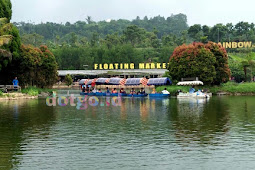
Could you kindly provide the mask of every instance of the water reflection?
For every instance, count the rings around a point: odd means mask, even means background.
[[[48,114],[52,114],[53,112],[52,108],[46,108],[42,103],[40,104],[39,100],[15,100],[13,101],[1,101],[0,104],[0,154],[0,167],[6,169],[14,168],[20,164],[21,162],[22,149],[21,145],[27,137],[26,134],[27,131],[30,131],[29,136],[31,135],[31,127],[40,129],[44,127],[43,129],[45,133],[38,133],[41,135],[45,134],[47,130],[50,128],[51,124],[54,120],[54,116]],[[40,112],[37,111],[40,110]]]
[[[206,105],[209,101],[209,98],[207,99],[200,98],[202,99],[194,98],[178,98],[177,101],[178,110],[179,116],[187,116],[198,117],[202,114],[203,114],[204,109]]]
[[[190,98],[188,99],[176,99],[176,103],[172,103],[169,115],[171,120],[176,131],[175,134],[178,141],[182,144],[186,144],[190,143],[197,142],[201,144],[206,144],[217,143],[216,136],[224,134],[229,130],[229,106],[225,103],[220,100],[210,99],[200,99]]]
[[[185,169],[189,167],[194,170],[199,167],[224,169],[226,167],[241,169],[251,169],[255,158],[255,150],[253,146],[255,138],[255,97],[213,97],[209,100],[187,100],[171,98],[167,99],[129,98],[123,97],[120,106],[89,106],[84,110],[79,110],[75,107],[70,106],[60,107],[47,107],[44,100],[0,102],[0,167],[4,169],[16,168],[27,169],[34,167],[41,169],[118,169],[122,167],[126,169]],[[239,165],[240,156],[244,162]],[[106,98],[102,97],[100,101],[105,102]]]

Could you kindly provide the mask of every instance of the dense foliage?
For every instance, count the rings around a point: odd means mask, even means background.
[[[56,60],[53,54],[49,50],[46,46],[41,46],[40,48],[36,48],[31,46],[21,46],[21,42],[19,32],[17,28],[12,24],[10,22],[12,11],[11,7],[12,7],[10,0],[1,0],[0,3],[0,78],[0,84],[11,84],[13,78],[18,76],[20,85],[26,86],[30,85],[40,87],[52,86],[56,82],[57,78],[57,65]]]
[[[71,76],[72,75],[67,74],[65,77],[65,82],[67,86],[68,86],[72,85],[73,81],[73,80]]]
[[[27,34],[36,33],[43,36],[46,40],[57,41],[60,37],[60,41],[68,41],[70,33],[75,33],[80,40],[83,37],[87,37],[88,39],[92,38],[95,31],[100,37],[104,37],[107,35],[117,33],[122,35],[124,28],[125,30],[128,26],[135,25],[146,30],[151,32],[155,29],[158,30],[158,36],[161,37],[164,35],[172,34],[177,35],[181,35],[182,31],[187,30],[188,28],[186,15],[182,14],[178,14],[176,15],[172,15],[166,18],[161,16],[157,16],[149,19],[146,15],[142,20],[138,17],[132,21],[122,19],[116,20],[111,20],[110,22],[102,21],[98,22],[94,22],[90,16],[86,17],[86,21],[78,21],[72,24],[69,21],[64,24],[50,23],[50,22],[38,24],[28,23],[23,22],[15,23],[19,28],[22,35]]]
[[[185,44],[189,44],[193,42],[199,42],[206,43],[210,41],[214,42],[233,41],[251,41],[255,42],[255,28],[254,23],[240,22],[235,25],[231,23],[225,24],[217,24],[212,27],[196,24],[188,27],[186,14],[177,14],[166,18],[161,16],[152,17],[152,18],[145,17],[142,19],[138,17],[132,21],[120,19],[121,20],[113,20],[109,22],[103,21],[95,22],[88,16],[85,21],[78,21],[72,24],[68,22],[64,24],[50,23],[49,22],[37,24],[21,22],[15,24],[19,29],[21,33],[21,39],[24,44],[31,44],[38,47],[42,44],[46,44],[51,50],[56,57],[60,69],[93,69],[93,63],[109,63],[132,62],[136,63],[141,62],[168,62],[173,50],[178,46]],[[216,79],[214,80],[216,84],[220,82],[219,75],[229,71],[225,70],[216,70]],[[217,58],[218,66],[225,63],[226,57]],[[228,49],[229,52],[244,52],[240,49]],[[216,50],[221,47],[214,46],[215,50],[213,50],[215,55],[222,52]],[[226,56],[226,52],[218,56]]]
[[[48,23],[43,23],[35,25],[27,23],[15,23],[18,27],[22,35],[22,42],[25,44],[31,44],[38,47],[40,44],[45,43],[51,50],[56,57],[60,69],[93,69],[93,63],[123,63],[156,62],[168,62],[169,58],[175,47],[184,43],[187,41],[187,31],[188,27],[187,22],[187,17],[182,14],[178,14],[166,18],[159,16],[152,18],[145,17],[141,20],[138,16],[134,21],[122,20],[113,20],[110,22],[103,21],[97,22],[92,21],[91,17],[87,17],[87,22],[83,21],[79,21],[73,24],[67,23],[63,25],[62,24]],[[89,67],[84,67],[85,65]]]
[[[228,56],[226,50],[221,46],[217,44],[212,42],[209,42],[204,46],[212,52],[216,60],[215,64],[214,65],[216,73],[216,76],[213,82],[213,84],[218,84],[227,82],[229,79],[231,74],[230,73],[229,65],[228,64]]]
[[[11,6],[12,7],[10,0],[2,0],[0,3],[0,75],[1,77],[0,82],[3,81],[3,83],[7,79],[11,77],[13,78],[16,73],[17,69],[18,63],[15,64],[15,60],[19,57],[20,47],[21,43],[18,29],[12,24],[11,25],[10,21],[12,14]]]
[[[22,45],[21,50],[21,56],[19,61],[20,63],[20,67],[19,65],[20,71],[18,75],[18,76],[22,85],[26,85],[26,86],[30,85],[34,86],[35,85],[42,88],[45,87],[49,87],[53,85],[56,82],[57,78],[57,64],[54,55],[50,52],[46,46],[42,46],[39,48],[34,48],[36,47]]]
[[[225,49],[214,43],[210,42],[206,44],[199,43],[195,43],[188,45],[183,45],[178,47],[174,50],[173,54],[170,59],[169,68],[169,73],[171,77],[175,80],[181,80],[181,78],[186,78],[197,77],[206,84],[217,84],[228,81],[230,76],[230,71],[228,65],[228,58]]]
[[[250,41],[255,42],[255,25],[252,23],[240,22],[235,25],[231,23],[225,24],[217,24],[211,27],[204,25],[195,24],[189,27],[187,23],[187,16],[183,14],[172,15],[168,17],[157,16],[150,18],[146,16],[143,18],[138,17],[131,21],[122,19],[116,20],[95,22],[89,15],[85,21],[78,21],[74,23],[67,22],[62,24],[48,22],[39,24],[22,22],[14,23],[19,29],[21,36],[21,41],[26,45],[33,45],[35,47],[28,46],[21,47],[18,29],[8,22],[11,20],[11,5],[10,0],[2,0],[0,3],[0,18],[7,18],[0,20],[0,74],[1,78],[0,82],[10,82],[11,78],[20,74],[20,70],[24,69],[19,66],[20,62],[27,66],[31,66],[31,70],[25,74],[34,74],[30,71],[36,68],[29,59],[27,63],[21,62],[22,59],[31,57],[25,49],[30,48],[33,62],[39,58],[43,61],[44,57],[38,56],[34,47],[39,48],[42,44],[47,45],[55,56],[60,69],[93,69],[93,64],[110,63],[131,63],[152,62],[169,62],[169,58],[177,46],[194,42],[201,42],[207,45],[192,45],[200,48],[194,49],[191,45],[185,46],[196,54],[193,62],[197,62],[202,68],[197,69],[194,65],[194,71],[183,74],[183,70],[174,70],[183,77],[188,77],[199,73],[202,69],[203,75],[199,75],[207,83],[217,84],[228,81],[230,74],[229,66],[231,68],[231,72],[237,81],[247,80],[251,80],[253,77],[254,58],[250,56],[253,49],[249,52],[241,49],[228,49],[229,52],[242,54],[241,56],[242,60],[235,60],[230,53],[230,61],[228,66],[228,57],[226,52],[222,47],[210,42],[241,41]],[[53,75],[50,79],[54,79],[56,64],[53,56],[51,59],[52,63],[46,60],[45,70],[52,67],[51,71],[47,72],[47,75]],[[24,84],[34,85],[39,83],[27,79]],[[47,82],[40,80],[41,85],[52,84],[53,81]],[[185,52],[184,57],[189,57],[189,51],[182,49],[178,49]],[[206,63],[202,63],[200,59],[206,59]],[[189,66],[181,66],[188,70]],[[46,78],[44,74],[39,77]],[[176,69],[177,65],[172,69]],[[43,49],[39,49],[43,52]]]
[[[7,18],[9,22],[11,20],[12,14],[12,5],[10,0],[1,0],[0,3],[0,18]]]
[[[200,24],[196,24],[190,27],[189,26],[188,32],[189,36],[195,41],[199,41],[206,42],[210,41],[217,42],[221,42],[250,41],[255,42],[255,27],[254,23],[250,23],[241,21],[235,25],[231,23],[225,24],[227,25],[221,24],[217,24],[212,27],[210,27],[206,25],[201,26]]]

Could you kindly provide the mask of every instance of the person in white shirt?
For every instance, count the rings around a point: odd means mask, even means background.
[[[97,93],[98,92],[96,88],[95,87],[92,91],[92,93]]]
[[[162,92],[162,94],[171,94],[167,91],[166,87]]]

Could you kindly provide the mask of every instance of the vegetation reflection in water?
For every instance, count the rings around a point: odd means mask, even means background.
[[[47,107],[44,99],[25,101],[5,101],[0,103],[0,153],[0,168],[10,168],[33,169],[33,167],[44,168],[92,168],[117,169],[121,166],[125,169],[146,169],[184,168],[188,166],[192,169],[201,168],[222,168],[226,166],[236,168],[252,168],[255,150],[253,146],[255,125],[254,108],[254,97],[214,97],[209,100],[199,99],[153,99],[123,98],[119,107],[90,107],[86,110],[78,110],[71,106],[63,107]]]

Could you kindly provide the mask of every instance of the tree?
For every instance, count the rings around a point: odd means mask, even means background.
[[[245,80],[245,76],[242,64],[238,61],[233,60],[235,59],[230,59],[229,61],[229,65],[231,72],[231,76],[235,78],[233,79],[237,82],[243,82],[241,81]]]
[[[195,43],[188,45],[183,45],[178,47],[174,50],[173,54],[170,58],[169,69],[170,74],[174,80],[179,80],[182,78],[191,77],[197,77],[201,80],[206,84],[219,84],[228,81],[230,76],[230,70],[228,64],[228,57],[226,51],[222,47],[215,43],[210,42],[206,44],[199,43]]]
[[[38,87],[51,87],[57,80],[57,66],[55,58],[53,54],[48,50],[47,46],[41,46],[40,48],[36,48],[30,45],[27,46],[23,45],[21,47],[21,56],[19,61],[20,63],[18,68],[19,70],[18,76],[20,80],[22,86],[32,86],[36,85]]]
[[[200,24],[196,24],[192,26],[188,29],[188,33],[190,37],[197,41],[198,39],[199,41],[200,37],[196,37],[198,36],[196,35],[202,31],[201,25]]]
[[[0,72],[4,66],[5,67],[6,67],[8,63],[11,59],[12,58],[12,54],[8,48],[6,47],[11,43],[12,37],[12,36],[7,34],[6,36],[6,30],[12,29],[10,28],[10,24],[6,23],[8,22],[6,18],[0,18]]]
[[[212,52],[206,48],[204,44],[200,43],[192,43],[194,44],[187,45],[183,45],[178,47],[174,50],[173,54],[170,58],[169,68],[169,73],[173,80],[181,80],[181,78],[193,77],[197,77],[206,84],[211,84],[215,78],[216,77],[216,73],[214,65],[216,61],[216,60]]]
[[[124,31],[123,33],[127,41],[128,41],[132,44],[133,48],[138,41],[139,43],[140,37],[141,39],[141,34],[143,30],[138,27],[139,26],[134,25],[132,26],[128,26]]]
[[[42,45],[44,38],[44,37],[38,34],[34,33],[32,34],[26,34],[22,35],[21,39],[23,44],[28,45],[32,45],[36,47],[40,47],[38,46]]]
[[[225,48],[224,48],[220,45],[216,43],[210,42],[209,42],[204,46],[208,49],[213,53],[216,60],[216,63],[214,64],[216,72],[216,78],[214,80],[213,84],[215,84],[219,85],[220,83],[224,83],[228,81],[229,81],[230,75],[231,77],[231,72],[228,65],[228,56]]]
[[[71,76],[68,74],[65,76],[65,82],[68,87],[71,85],[72,85],[73,81]]]
[[[250,68],[251,70],[251,80],[252,78],[252,68],[254,68],[255,64],[255,54],[250,52],[251,53],[249,53],[242,58],[241,65],[242,65],[245,78],[245,82],[246,81],[248,80],[247,75],[247,69]]]
[[[48,87],[52,87],[57,81],[58,75],[57,71],[58,67],[55,57],[51,51],[49,50],[47,46],[43,45],[39,48],[42,53],[42,58],[41,56],[42,62],[41,68],[40,66],[38,72],[38,77],[37,86],[42,87],[40,88]]]
[[[0,3],[0,18],[7,18],[8,22],[10,22],[12,15],[12,5],[10,0],[1,0]]]

